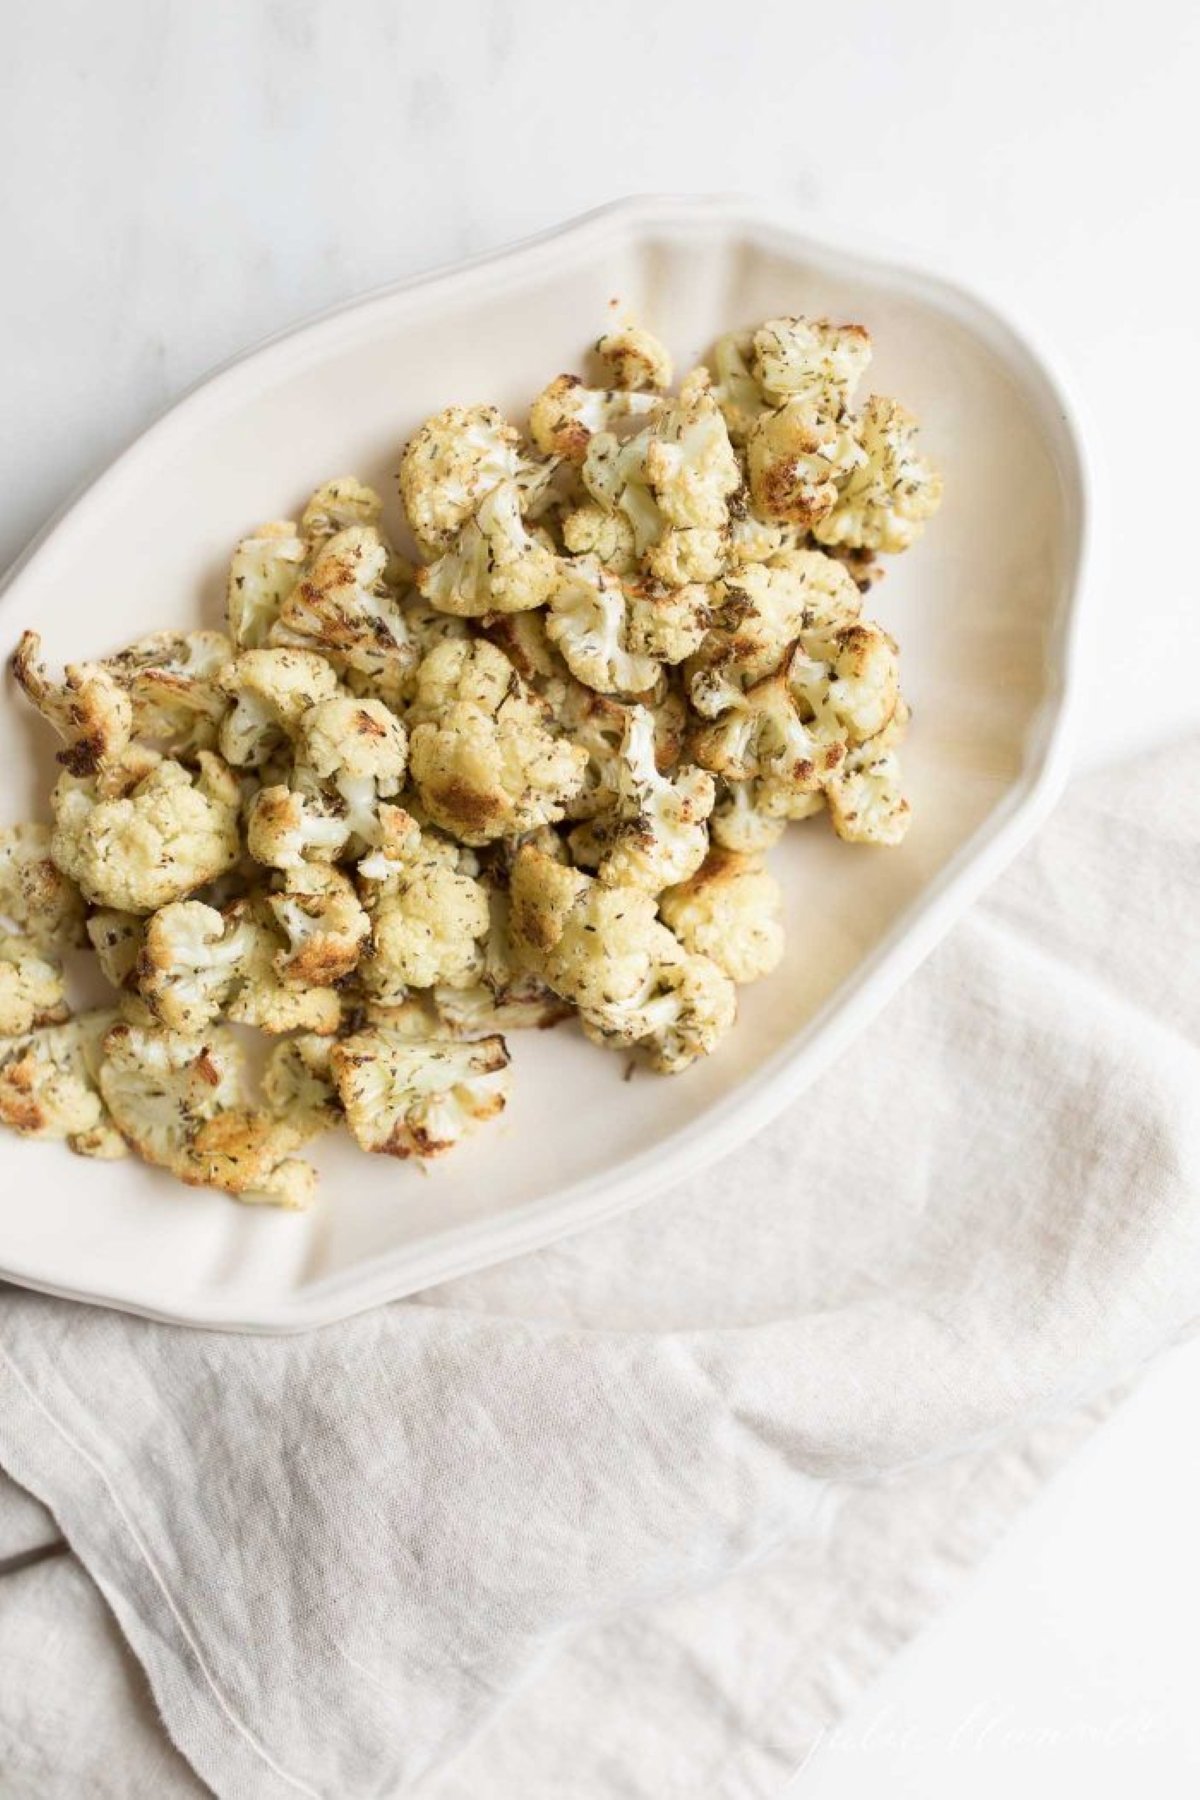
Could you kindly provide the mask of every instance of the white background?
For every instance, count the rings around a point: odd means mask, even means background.
[[[1056,353],[1091,424],[1099,521],[1079,720],[1080,764],[1126,757],[1200,722],[1197,468],[1200,464],[1200,16],[1186,3],[973,6],[932,1],[715,5],[714,0],[527,0],[489,5],[128,0],[7,0],[0,67],[3,195],[4,439],[0,452],[0,560],[7,560],[83,478],[209,366],[293,320],[364,289],[530,232],[626,191],[740,189],[786,195],[809,217],[904,247],[1012,307]],[[1165,1364],[1033,1509],[960,1602],[895,1668],[804,1773],[798,1790],[822,1800],[872,1796],[1051,1795],[1075,1785],[1101,1800],[1138,1788],[1163,1800],[1197,1791],[1200,1731],[1195,1721],[1200,1463],[1195,1426],[1200,1350]]]

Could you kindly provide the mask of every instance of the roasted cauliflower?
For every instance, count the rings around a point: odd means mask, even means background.
[[[185,895],[231,868],[240,854],[238,827],[239,790],[226,764],[213,753],[201,751],[196,772],[168,758],[158,762],[122,796],[100,799],[95,779],[62,774],[50,799],[56,822],[50,849],[54,862],[95,905],[144,914]]]
[[[109,1114],[98,1087],[101,1041],[116,1016],[110,1011],[99,1010],[7,1040],[0,1039],[0,1121],[22,1136],[65,1140],[75,1153],[108,1160],[125,1155],[127,1146]]]
[[[478,846],[504,836],[517,835],[561,818],[570,799],[584,784],[587,752],[553,732],[548,708],[526,686],[504,654],[485,640],[443,643],[433,650],[419,668],[416,697],[409,712],[411,779],[420,802],[434,823],[466,845]]]
[[[417,1038],[375,1025],[338,1042],[333,1048],[330,1065],[351,1133],[362,1148],[374,1153],[428,1160],[443,1155],[479,1124],[498,1115],[507,1103],[509,1055],[501,1035],[470,1041],[446,1037]]]
[[[726,334],[676,388],[667,347],[637,323],[614,325],[595,342],[592,376],[557,375],[533,399],[524,433],[491,404],[448,405],[413,432],[400,457],[399,494],[411,540],[389,540],[381,496],[348,473],[322,484],[294,516],[262,525],[234,548],[223,630],[163,630],[50,674],[36,632],[25,632],[12,659],[18,683],[61,740],[52,823],[0,827],[0,1121],[96,1157],[134,1152],[189,1184],[286,1207],[307,1205],[317,1174],[295,1149],[342,1127],[370,1152],[429,1161],[504,1108],[510,1075],[505,1033],[575,1021],[586,1038],[673,1074],[717,1048],[735,1022],[738,984],[772,977],[784,956],[782,891],[765,858],[793,823],[823,813],[846,844],[898,846],[911,822],[899,754],[908,719],[895,640],[862,609],[887,556],[911,547],[941,499],[941,477],[916,444],[916,421],[893,399],[857,396],[872,350],[862,326],[786,315]],[[87,944],[114,997],[111,1008],[70,1016],[73,951]],[[272,1040],[252,1089],[235,1027],[252,1027]],[[806,907],[822,905],[819,863]]]
[[[667,889],[659,898],[660,916],[687,949],[709,957],[736,983],[742,984],[764,978],[778,966],[784,953],[783,894],[777,879],[767,870],[761,858],[714,847],[698,870],[685,882]]]

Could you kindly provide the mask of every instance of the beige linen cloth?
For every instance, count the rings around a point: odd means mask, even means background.
[[[1074,787],[1049,827],[841,1062],[754,1144],[635,1214],[521,1260],[297,1340],[250,1340],[174,1329],[7,1289],[0,1307],[0,1510],[12,1572],[0,1579],[0,1792],[26,1800],[79,1795],[358,1799],[415,1794],[444,1800],[744,1800],[779,1793],[830,1721],[923,1619],[1137,1368],[1193,1325],[1200,1298],[1200,743]]]

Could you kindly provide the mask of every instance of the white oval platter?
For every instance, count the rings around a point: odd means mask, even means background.
[[[194,1325],[268,1332],[313,1327],[532,1248],[608,1217],[727,1153],[796,1098],[857,1034],[1037,826],[1064,771],[1064,727],[1086,535],[1085,456],[1061,385],[1023,335],[961,287],[893,259],[810,239],[778,206],[730,197],[622,201],[519,246],[374,294],[270,342],[212,376],[149,429],[44,533],[8,578],[0,614],[5,655],[24,625],[37,625],[51,659],[87,657],[174,622],[218,623],[225,565],[232,543],[263,518],[288,516],[320,479],[352,470],[393,498],[399,446],[423,416],[451,401],[492,400],[514,411],[553,374],[576,366],[618,302],[667,338],[684,369],[725,329],[783,312],[825,312],[868,324],[877,347],[871,385],[913,407],[946,478],[946,503],[921,545],[892,564],[869,606],[898,637],[914,722],[905,756],[916,824],[898,852],[841,846],[821,818],[794,829],[774,859],[788,893],[788,957],[776,977],[743,992],[739,1026],[718,1054],[682,1077],[623,1080],[624,1062],[591,1048],[573,1028],[512,1035],[515,1087],[507,1114],[429,1173],[331,1141],[316,1150],[322,1193],[313,1211],[293,1216],[184,1188],[135,1162],[88,1163],[57,1145],[0,1138],[0,1275],[34,1287]],[[0,717],[5,819],[46,815],[51,748],[9,689]]]

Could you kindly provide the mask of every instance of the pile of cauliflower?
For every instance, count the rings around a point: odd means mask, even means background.
[[[380,497],[351,477],[320,487],[298,520],[265,524],[234,550],[224,631],[161,631],[112,656],[48,672],[36,633],[24,633],[12,662],[21,689],[62,741],[52,822],[0,829],[0,1119],[23,1135],[60,1139],[84,1156],[139,1155],[187,1183],[292,1208],[311,1200],[316,1171],[295,1152],[343,1123],[365,1151],[433,1159],[506,1105],[509,1057],[504,1032],[577,1018],[588,1038],[674,1073],[715,1048],[735,1022],[737,985],[769,975],[783,955],[781,888],[763,859],[791,823],[822,811],[848,844],[897,845],[909,823],[897,756],[907,720],[893,640],[861,612],[880,555],[908,549],[939,502],[941,479],[917,448],[915,420],[892,399],[855,397],[871,355],[864,329],[786,317],[730,337],[672,393],[671,357],[648,331],[628,325],[599,340],[597,385],[562,374],[534,399],[525,436],[490,405],[452,406],[425,422],[403,451],[398,487],[419,560],[406,562],[382,533]],[[70,1015],[63,953],[89,946],[113,991],[111,1005]],[[239,1025],[274,1040],[252,1092]]]

